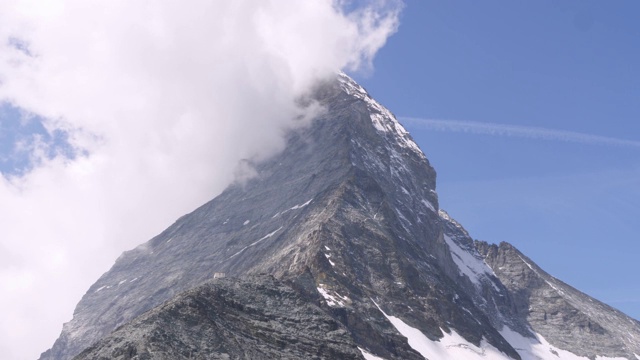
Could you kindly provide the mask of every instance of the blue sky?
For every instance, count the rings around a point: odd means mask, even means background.
[[[56,129],[49,131],[45,128],[42,119],[13,106],[9,103],[0,105],[0,173],[10,176],[20,176],[30,171],[39,160],[32,154],[41,150],[44,158],[50,159],[60,155],[66,158],[73,159],[76,155],[74,149],[69,146],[66,132]]]
[[[377,56],[373,72],[355,76],[372,95],[401,119],[437,170],[440,205],[464,225],[474,238],[496,243],[503,241],[512,243],[552,275],[640,320],[640,286],[638,265],[640,257],[640,115],[640,26],[637,20],[640,3],[635,1],[544,1],[526,2],[504,1],[425,1],[411,0],[406,2],[399,29]],[[440,125],[406,118],[437,119]],[[481,126],[487,123],[493,124],[488,131]],[[465,127],[451,121],[468,122]],[[546,128],[546,136],[535,133]]]

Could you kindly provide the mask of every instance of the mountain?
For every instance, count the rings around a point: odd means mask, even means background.
[[[254,164],[257,175],[245,182],[233,184],[216,198],[181,218],[158,236],[120,256],[110,270],[88,289],[53,347],[42,354],[40,359],[155,359],[267,359],[272,358],[349,359],[567,359],[640,358],[640,323],[551,277],[510,244],[493,245],[473,240],[460,224],[439,208],[435,187],[436,173],[421,150],[389,111],[376,102],[353,80],[342,73],[337,79],[319,85],[312,96],[326,109],[310,126],[289,132],[285,151],[264,162]],[[226,273],[225,279],[214,279],[214,273]]]

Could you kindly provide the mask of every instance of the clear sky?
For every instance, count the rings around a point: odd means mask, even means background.
[[[640,320],[640,21],[640,1],[436,1],[408,0],[402,14],[399,30],[376,57],[374,72],[355,76],[371,94],[399,117],[427,155],[438,174],[437,184],[441,207],[462,223],[474,238],[496,243],[503,241],[512,243],[552,275]]]

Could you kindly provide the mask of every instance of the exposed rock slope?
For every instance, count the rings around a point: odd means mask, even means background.
[[[545,293],[524,294],[522,289],[537,289],[526,281],[534,275],[519,277],[514,273],[527,270],[493,247],[474,242],[462,227],[438,208],[434,171],[427,159],[392,114],[372,99],[360,86],[344,75],[318,88],[315,97],[327,111],[309,127],[290,132],[284,152],[256,166],[257,176],[244,184],[233,185],[215,199],[182,218],[158,236],[135,249],[124,253],[109,270],[88,290],[54,346],[42,355],[41,359],[69,359],[138,316],[185,291],[209,281],[216,271],[236,278],[265,272],[293,286],[301,298],[319,302],[324,312],[344,326],[350,340],[365,351],[385,359],[460,358],[470,359],[503,358],[569,358],[574,354],[632,357],[640,353],[639,338],[622,339],[623,333],[637,334],[638,323],[608,308],[577,306],[577,302],[593,301],[582,294],[561,297],[575,308],[576,321],[554,332],[546,330],[556,322],[543,325],[529,311],[529,304],[545,305]],[[574,327],[584,323],[582,316],[592,319],[594,325],[611,316],[625,324],[603,336],[596,327],[573,340]],[[125,345],[128,329],[139,335],[144,327],[126,326],[117,332]],[[113,351],[118,344],[111,337],[96,346]],[[597,347],[604,336],[610,336],[610,345]]]
[[[77,356],[77,360],[157,359],[363,359],[361,354],[344,326],[306,299],[301,298],[297,292],[269,276],[252,276],[241,280],[228,278],[215,280],[187,291],[177,297],[128,323]]]
[[[599,301],[588,296],[548,274],[510,244],[490,245],[483,242],[476,242],[476,246],[514,299],[515,308],[513,313],[521,322],[529,324],[535,331],[553,342],[556,346],[581,356],[593,356],[593,354],[605,354],[618,357],[634,358],[634,353],[640,354],[640,322]]]

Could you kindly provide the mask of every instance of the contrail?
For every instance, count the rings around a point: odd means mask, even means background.
[[[629,140],[570,131],[537,127],[468,121],[433,119],[427,119],[407,117],[398,117],[402,122],[413,127],[444,132],[461,132],[465,133],[497,136],[516,137],[578,143],[594,145],[605,145],[621,147],[629,147],[640,148],[640,141]]]

